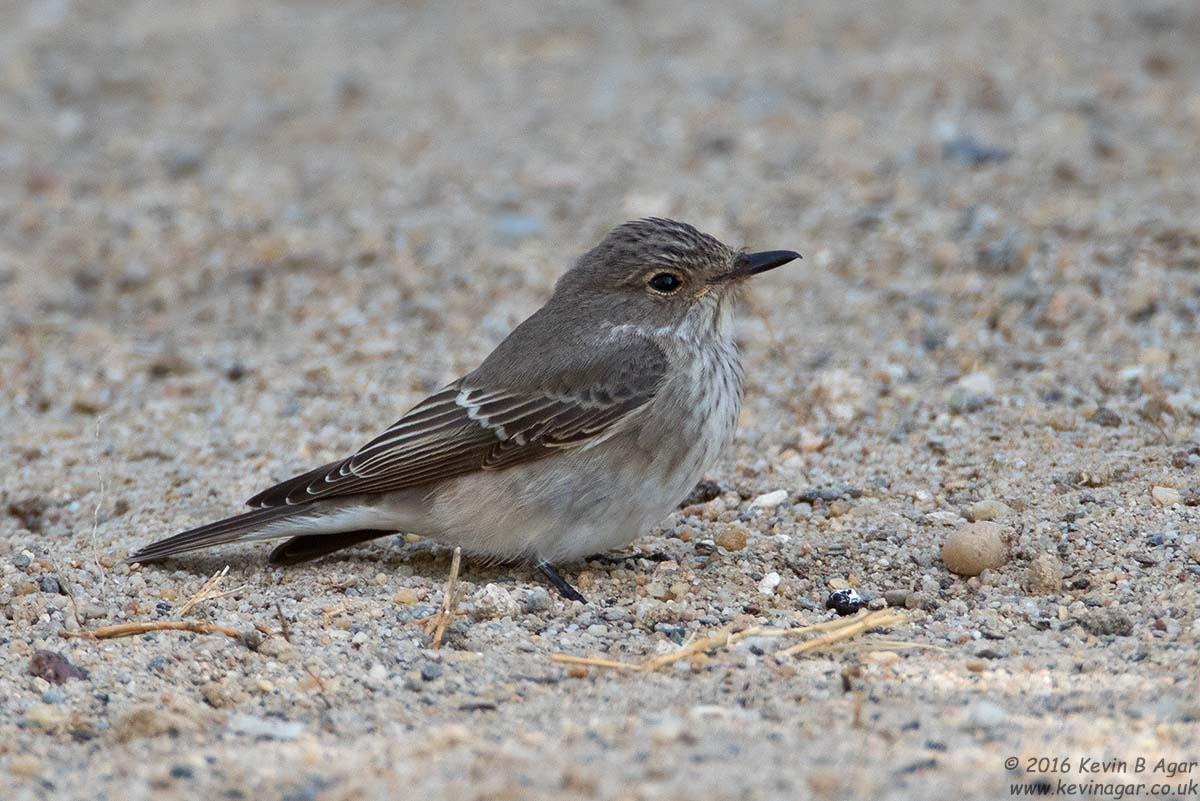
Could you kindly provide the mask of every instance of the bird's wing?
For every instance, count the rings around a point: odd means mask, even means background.
[[[577,369],[553,382],[541,381],[539,386],[487,388],[472,384],[477,372],[445,387],[406,413],[400,420],[348,458],[324,466],[274,486],[246,501],[251,506],[261,508],[300,504],[319,499],[404,489],[481,470],[497,470],[543,458],[562,449],[590,447],[613,435],[654,396],[666,371],[666,360],[655,344],[638,343],[636,357],[637,369]],[[595,355],[595,359],[612,359],[612,352]],[[581,385],[578,378],[589,380]]]

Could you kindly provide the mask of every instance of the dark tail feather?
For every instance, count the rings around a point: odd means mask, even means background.
[[[195,528],[152,543],[129,557],[127,561],[144,563],[161,559],[178,554],[238,540],[246,534],[254,531],[271,522],[304,512],[303,507],[275,507],[256,510]]]
[[[342,549],[375,539],[397,533],[389,530],[362,530],[331,534],[298,536],[288,540],[275,548],[271,553],[269,558],[270,564],[281,565],[292,565],[313,560]]]

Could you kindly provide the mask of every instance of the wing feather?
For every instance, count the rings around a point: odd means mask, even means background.
[[[412,408],[403,417],[348,458],[321,467],[281,483],[251,498],[247,504],[257,507],[289,506],[341,496],[394,491],[482,470],[499,470],[545,457],[564,448],[588,447],[612,436],[654,397],[665,371],[665,361],[655,345],[648,371],[619,371],[617,376],[570,388],[567,379],[554,386],[483,388],[471,385],[471,375],[449,385]]]

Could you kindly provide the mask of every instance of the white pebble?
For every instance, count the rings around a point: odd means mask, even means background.
[[[987,700],[980,700],[969,708],[964,718],[964,728],[982,730],[992,730],[1004,724],[1008,716],[1006,711],[995,703]]]
[[[781,489],[760,495],[751,502],[751,508],[772,509],[778,506],[788,499],[788,491]]]
[[[993,397],[996,391],[995,384],[992,378],[985,373],[980,372],[976,372],[963,376],[957,383],[958,388],[963,391],[972,394],[987,397]]]
[[[764,576],[762,580],[758,583],[758,588],[761,593],[765,595],[773,595],[776,589],[782,581],[779,573],[772,571]]]

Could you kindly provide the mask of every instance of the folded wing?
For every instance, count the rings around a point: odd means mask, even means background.
[[[497,470],[536,460],[564,449],[591,447],[616,433],[654,397],[665,371],[665,361],[655,345],[643,344],[638,355],[639,370],[615,370],[606,377],[592,371],[583,387],[571,380],[524,387],[472,387],[472,375],[452,383],[416,406],[383,433],[349,457],[281,483],[251,498],[247,504],[259,508],[297,505],[340,496],[393,491],[413,487],[482,470]]]

